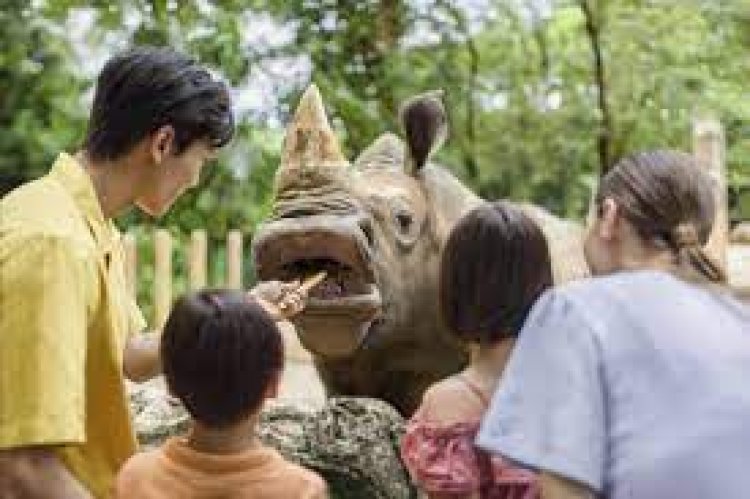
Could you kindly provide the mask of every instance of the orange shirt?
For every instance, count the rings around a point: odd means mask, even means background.
[[[315,499],[327,497],[325,483],[319,475],[287,461],[274,449],[262,446],[241,453],[220,455],[202,453],[189,448],[185,438],[177,437],[168,440],[161,448],[133,456],[121,469],[116,481],[115,498],[164,499],[169,498],[192,499],[214,498],[231,499],[237,498],[280,499],[302,498]]]

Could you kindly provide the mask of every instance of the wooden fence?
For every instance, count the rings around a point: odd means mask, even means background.
[[[153,326],[158,329],[162,327],[169,313],[173,299],[173,241],[169,231],[157,228],[153,235],[154,269],[153,290],[152,294],[154,317]],[[195,290],[206,286],[208,270],[208,244],[206,232],[201,229],[192,232],[186,256],[188,289]],[[239,231],[230,231],[226,238],[226,272],[224,287],[242,289],[243,261],[243,234]],[[133,234],[126,234],[124,238],[125,264],[126,281],[132,295],[137,297],[138,263],[137,241]]]

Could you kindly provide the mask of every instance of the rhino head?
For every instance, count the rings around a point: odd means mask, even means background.
[[[378,397],[391,403],[406,415],[416,407],[426,386],[460,369],[466,362],[467,352],[442,326],[438,306],[438,275],[440,252],[454,223],[481,200],[443,169],[429,162],[429,157],[445,137],[445,116],[438,96],[430,94],[418,96],[405,105],[402,117],[406,141],[391,133],[383,134],[351,164],[342,154],[337,140],[330,126],[317,88],[313,85],[305,91],[286,134],[280,167],[275,178],[275,195],[271,217],[260,226],[253,243],[256,268],[259,279],[299,279],[325,269],[328,278],[312,291],[305,311],[293,320],[302,345],[311,352],[328,394]],[[552,217],[530,208],[536,218]]]

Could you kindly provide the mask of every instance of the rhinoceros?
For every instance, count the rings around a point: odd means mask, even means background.
[[[286,133],[280,165],[275,177],[273,209],[268,219],[260,225],[252,244],[258,278],[292,280],[326,270],[326,281],[312,290],[305,311],[293,320],[302,345],[309,350],[328,394],[374,397],[392,403],[402,414],[411,415],[428,385],[463,368],[468,358],[467,348],[450,335],[441,322],[438,301],[438,273],[440,253],[450,230],[461,216],[483,201],[458,181],[449,171],[429,161],[430,153],[440,145],[446,123],[439,98],[431,93],[413,99],[403,112],[405,142],[393,133],[384,133],[351,164],[342,153],[328,121],[318,89],[312,84],[304,93]],[[586,274],[580,243],[580,228],[575,223],[563,221],[530,204],[522,207],[540,224],[550,243],[556,280],[566,280]]]

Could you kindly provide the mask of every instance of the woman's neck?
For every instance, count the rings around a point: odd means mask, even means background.
[[[189,447],[196,451],[211,454],[227,454],[238,453],[252,449],[260,445],[260,444],[255,434],[254,429],[258,421],[257,416],[255,416],[229,427],[218,429],[208,427],[198,422],[194,421],[190,431],[187,437]]]
[[[649,241],[643,239],[632,225],[624,220],[618,238],[619,243],[615,249],[616,261],[616,270],[625,271],[652,270],[670,272],[676,269],[674,252],[664,245]]]
[[[510,337],[491,345],[476,345],[471,348],[469,364],[467,368],[467,372],[476,376],[485,388],[492,390],[499,379],[508,361],[515,343],[515,337]]]

